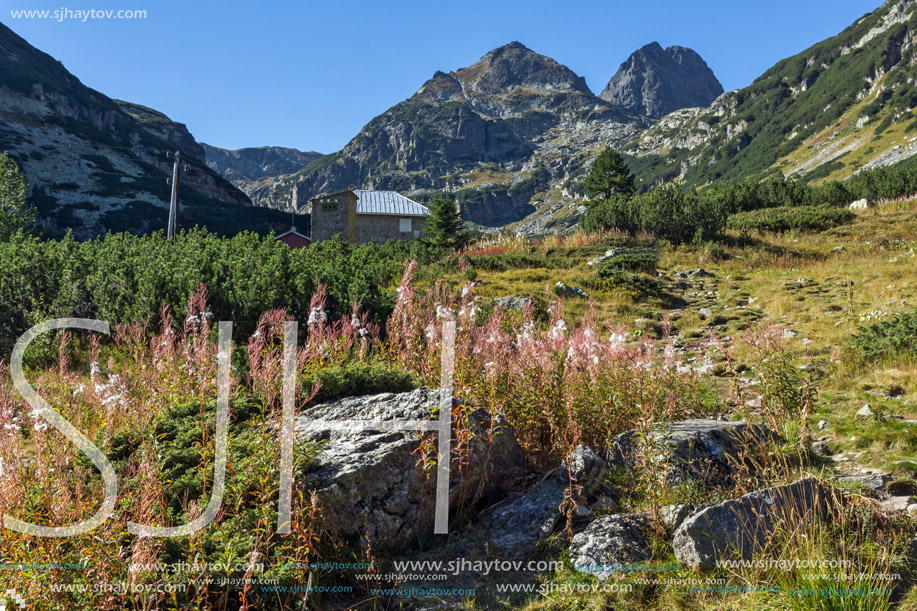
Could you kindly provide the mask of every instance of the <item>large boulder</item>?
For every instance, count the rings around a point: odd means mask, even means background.
[[[605,579],[616,574],[631,572],[633,567],[628,565],[643,563],[649,561],[652,555],[648,539],[652,524],[648,517],[637,515],[609,515],[595,520],[581,532],[573,536],[569,549],[571,563],[576,571],[594,575],[601,579]]]
[[[558,526],[565,514],[566,503],[577,503],[597,490],[607,472],[607,465],[592,449],[580,445],[571,453],[560,467],[520,497],[497,509],[489,517],[488,547],[490,551],[502,557],[524,557],[534,552],[538,543],[547,539]]]
[[[676,558],[684,564],[706,570],[714,570],[718,561],[740,557],[747,560],[755,554],[766,551],[778,530],[787,533],[795,532],[797,524],[801,521],[825,516],[831,506],[831,490],[815,478],[804,478],[793,483],[752,492],[739,498],[711,506],[686,519],[675,532],[673,543]]]
[[[411,430],[382,430],[392,421],[419,421],[433,419],[440,402],[439,390],[419,389],[408,393],[353,397],[321,404],[303,411],[296,421],[297,438],[324,442],[317,460],[318,467],[304,477],[305,486],[315,489],[326,529],[350,536],[367,537],[374,548],[391,548],[407,544],[420,535],[432,532],[435,503],[435,473],[427,474],[420,463],[418,435]],[[480,495],[498,494],[500,477],[525,466],[523,454],[510,426],[500,417],[492,418],[480,408],[467,415],[471,437],[464,448],[453,445],[450,481],[450,506],[454,508]],[[371,426],[342,427],[342,422],[355,420],[379,422]]]
[[[739,421],[732,422],[703,419],[689,419],[670,423],[653,429],[650,434],[650,446],[653,452],[653,461],[663,461],[667,480],[673,484],[690,479],[702,479],[714,481],[728,476],[745,453],[760,445],[780,438],[765,426]],[[613,439],[607,451],[606,457],[609,463],[637,469],[639,453],[647,446],[637,429],[619,435]]]

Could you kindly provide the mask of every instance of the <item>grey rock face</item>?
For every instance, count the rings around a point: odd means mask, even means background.
[[[908,508],[916,503],[917,501],[913,496],[893,496],[882,501],[881,504],[884,508],[894,511],[904,512],[909,510]]]
[[[419,389],[408,393],[353,397],[318,405],[304,411],[295,423],[297,436],[325,442],[318,460],[320,467],[305,476],[306,485],[316,490],[327,528],[346,535],[367,536],[374,547],[389,548],[404,545],[432,528],[435,493],[435,477],[426,477],[416,455],[418,441],[413,431],[383,430],[386,422],[397,420],[419,421],[431,419],[439,401],[439,390]],[[498,471],[523,467],[524,459],[512,429],[500,418],[491,419],[484,410],[475,410],[469,417],[472,434],[465,465],[457,470],[454,453],[453,471],[450,478],[450,505],[454,507],[473,498],[479,490],[491,495],[497,488],[495,482]],[[342,420],[370,420],[381,424],[362,430],[337,430]],[[494,434],[491,442],[486,434],[492,426]]]
[[[572,483],[580,488],[579,495],[587,495],[596,489],[607,471],[607,464],[590,448],[579,446],[567,459],[564,464],[546,479],[510,503],[497,509],[488,519],[490,531],[488,544],[491,551],[505,557],[523,557],[532,553],[539,542],[544,540],[557,528],[563,517],[562,507],[567,499],[576,500],[576,491],[568,491]]]
[[[613,575],[627,570],[623,565],[646,562],[652,557],[647,536],[652,524],[647,517],[635,515],[610,515],[595,520],[583,531],[574,536],[569,547],[570,560],[577,571],[594,575],[601,579],[606,579]]]
[[[16,160],[30,188],[33,204],[41,197],[40,220],[46,229],[62,233],[72,229],[79,240],[106,232],[107,225],[117,218],[118,226],[133,231],[151,230],[154,218],[164,218],[171,192],[165,180],[172,173],[172,162],[166,155],[178,149],[185,160],[203,162],[203,150],[184,125],[155,110],[125,102],[116,101],[84,85],[59,62],[35,48],[4,25],[0,24],[0,146]],[[182,179],[183,194],[189,202],[195,194],[241,205],[250,205],[250,198],[199,163],[190,163]]]
[[[593,493],[606,474],[608,469],[606,462],[590,447],[580,445],[566,458],[565,465],[574,481],[583,487],[583,492],[587,494]]]
[[[670,532],[674,532],[684,521],[688,517],[695,511],[694,506],[689,504],[669,505],[660,510],[661,519],[663,523]]]
[[[665,428],[655,428],[651,434],[651,443],[659,455],[656,460],[665,460],[668,480],[674,483],[688,479],[704,479],[714,481],[728,476],[744,452],[778,437],[773,431],[759,424],[750,424],[743,421],[733,422],[699,419],[670,422]],[[636,468],[635,461],[640,448],[638,432],[634,429],[616,436],[607,450],[607,461],[613,464],[622,464],[631,468]]]
[[[322,156],[322,154],[315,152],[306,152],[284,147],[259,147],[230,150],[217,147],[206,144],[202,144],[208,166],[220,174],[245,193],[257,204],[264,191],[270,186],[272,179],[297,172]]]
[[[688,48],[673,46],[663,49],[656,41],[634,52],[621,66],[600,95],[601,99],[641,114],[657,118],[683,108],[708,107],[724,90],[712,71],[696,52]]]
[[[737,556],[748,560],[752,555],[766,550],[770,540],[778,528],[785,527],[787,532],[793,532],[794,525],[802,520],[825,516],[830,506],[830,492],[815,478],[806,478],[788,485],[769,488],[747,494],[743,497],[708,507],[685,520],[675,533],[673,543],[675,554],[679,562],[705,570],[713,570],[717,561]]]

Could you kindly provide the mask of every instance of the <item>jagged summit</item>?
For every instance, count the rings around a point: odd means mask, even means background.
[[[412,99],[436,103],[456,100],[468,104],[477,112],[485,116],[506,117],[532,110],[554,113],[567,113],[607,106],[588,89],[585,79],[554,59],[538,53],[517,42],[512,42],[489,51],[472,65],[449,73],[438,71],[420,89]]]
[[[654,41],[637,50],[623,63],[600,95],[602,99],[612,104],[652,117],[660,117],[683,108],[709,106],[723,91],[723,87],[705,61],[694,50],[674,45],[664,49],[659,43]]]
[[[514,41],[490,51],[473,65],[459,70],[454,73],[459,80],[485,89],[506,91],[518,87],[546,90],[574,90],[591,94],[584,79],[565,66],[553,59],[533,51],[522,44]]]

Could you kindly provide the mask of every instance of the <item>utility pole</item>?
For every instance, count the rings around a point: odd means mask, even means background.
[[[167,239],[174,239],[178,231],[179,223],[179,206],[181,165],[180,152],[176,151],[174,154],[174,159],[171,196],[167,229]]]

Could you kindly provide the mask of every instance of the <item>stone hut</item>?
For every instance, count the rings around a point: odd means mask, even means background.
[[[350,243],[362,243],[372,241],[384,241],[393,239],[408,240],[421,236],[423,227],[430,210],[424,206],[393,191],[359,190],[347,190],[336,193],[320,195],[309,200],[305,210],[311,215],[311,242],[326,240],[337,234]]]

